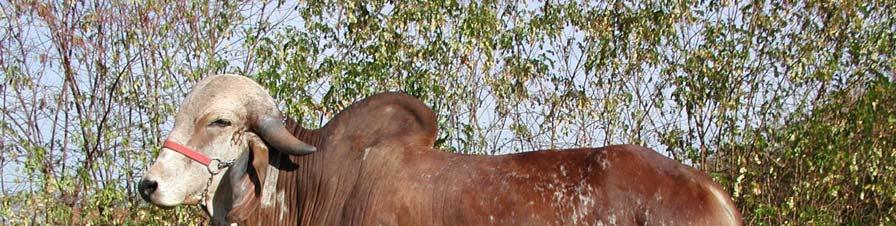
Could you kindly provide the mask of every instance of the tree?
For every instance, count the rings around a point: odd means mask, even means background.
[[[378,92],[400,89],[422,99],[439,113],[439,147],[449,151],[483,154],[498,154],[541,149],[633,143],[649,146],[664,154],[708,172],[732,194],[749,224],[891,224],[896,220],[894,174],[893,116],[894,48],[896,21],[889,1],[783,2],[550,1],[338,1],[278,2],[102,2],[92,3],[15,1],[0,5],[5,29],[0,33],[0,65],[3,69],[0,171],[0,219],[3,223],[100,224],[194,223],[202,220],[197,207],[165,211],[147,206],[133,192],[134,183],[156,154],[178,104],[194,82],[207,74],[234,73],[248,75],[268,88],[287,115],[315,128],[353,101]]]

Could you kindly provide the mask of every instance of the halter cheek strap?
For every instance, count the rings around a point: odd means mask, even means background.
[[[197,152],[187,147],[170,140],[166,140],[163,144],[163,148],[168,148],[182,154],[203,165],[208,166],[210,165],[212,160],[204,154]]]

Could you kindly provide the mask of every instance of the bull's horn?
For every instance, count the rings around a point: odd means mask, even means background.
[[[313,146],[301,141],[292,135],[285,127],[282,123],[282,118],[278,116],[263,116],[258,119],[255,128],[255,132],[265,141],[275,149],[291,155],[304,155],[312,153],[316,151],[316,147]]]

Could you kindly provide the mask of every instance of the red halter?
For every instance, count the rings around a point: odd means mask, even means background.
[[[192,159],[197,162],[206,166],[209,166],[211,162],[211,159],[203,154],[195,151],[187,147],[170,140],[166,140],[163,145],[164,148],[168,148],[175,151],[180,153]]]

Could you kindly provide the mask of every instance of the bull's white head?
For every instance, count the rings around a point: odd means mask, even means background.
[[[167,139],[210,158],[224,160],[236,159],[235,164],[221,173],[213,175],[206,166],[180,153],[168,148],[163,148],[154,163],[139,184],[140,195],[146,200],[161,207],[171,207],[182,204],[205,204],[211,214],[216,211],[232,212],[244,201],[258,192],[257,181],[263,181],[268,159],[267,144],[279,151],[290,154],[302,155],[314,152],[315,148],[295,138],[283,125],[282,117],[271,96],[260,85],[245,77],[234,75],[219,75],[206,78],[198,82],[184,100],[175,117],[175,124]],[[224,197],[232,206],[221,207],[212,205],[212,200],[221,200],[221,197],[214,197],[219,188],[226,189],[229,197]],[[250,159],[254,170],[250,173]],[[206,200],[201,200],[203,195],[207,195]],[[251,186],[253,180],[257,186]],[[214,168],[217,162],[210,166]]]

